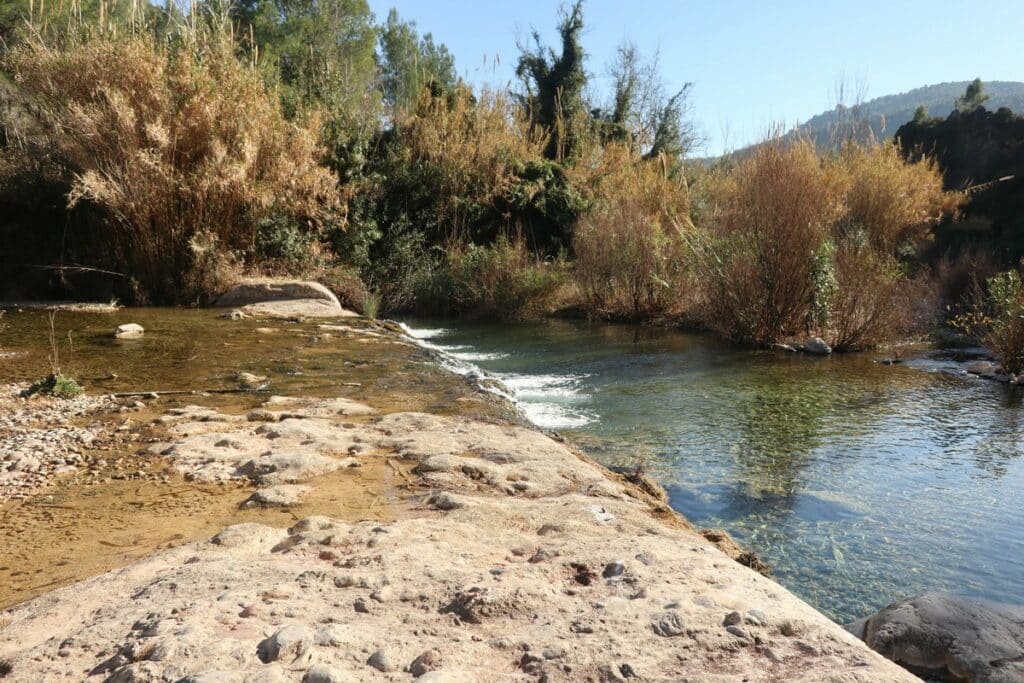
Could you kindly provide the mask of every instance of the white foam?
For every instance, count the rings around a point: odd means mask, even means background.
[[[449,349],[445,349],[452,355],[461,360],[472,362],[496,360],[508,357],[508,353],[494,352],[490,353],[486,352],[465,352],[457,351],[453,352]]]
[[[580,382],[589,375],[577,374],[554,375],[489,374],[473,362],[495,360],[508,357],[507,353],[495,352],[466,351],[471,346],[438,344],[426,340],[444,336],[452,332],[446,329],[416,329],[400,322],[402,329],[425,348],[438,352],[440,364],[446,369],[457,374],[475,379],[492,378],[500,380],[500,386],[493,383],[480,383],[482,389],[503,397],[514,403],[527,419],[539,427],[547,429],[560,429],[577,428],[596,421],[596,417],[573,404],[590,398],[580,392]],[[508,392],[502,390],[501,385],[508,388]]]
[[[420,329],[412,328],[404,323],[399,323],[403,330],[413,338],[422,340],[445,336],[451,333],[451,330],[442,328],[426,328]]]

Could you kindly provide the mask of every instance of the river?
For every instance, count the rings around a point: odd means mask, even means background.
[[[856,354],[824,358],[737,349],[713,337],[657,328],[562,321],[512,325],[412,320],[408,328],[425,343],[448,351],[463,373],[479,368],[505,382],[525,414],[539,426],[562,432],[607,466],[632,468],[639,463],[667,489],[673,506],[698,526],[724,528],[774,566],[775,579],[839,622],[848,622],[903,597],[929,590],[942,590],[1024,604],[1024,482],[1022,390],[963,375],[954,362],[917,358],[898,365],[880,364],[883,354]]]

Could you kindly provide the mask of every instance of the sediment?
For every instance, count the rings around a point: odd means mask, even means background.
[[[72,680],[145,681],[393,681],[589,680],[906,681],[916,680],[773,581],[730,559],[666,506],[648,481],[635,484],[587,459],[572,447],[531,428],[502,419],[388,410],[350,395],[340,400],[277,397],[242,415],[203,405],[185,406],[157,416],[162,438],[141,452],[187,480],[267,491],[263,499],[289,507],[327,487],[330,478],[365,469],[388,470],[405,512],[392,518],[304,516],[284,526],[249,522],[231,526],[206,539],[159,551],[125,566],[53,591],[0,613],[0,679],[7,681]],[[381,327],[370,343],[385,343],[393,332]]]

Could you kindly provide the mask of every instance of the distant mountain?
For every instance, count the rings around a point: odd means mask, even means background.
[[[848,139],[853,129],[860,131],[859,137],[865,136],[868,126],[876,139],[890,138],[904,124],[912,120],[917,107],[923,105],[932,117],[946,118],[954,109],[956,99],[964,94],[969,81],[930,85],[899,94],[883,96],[854,106],[839,107],[812,117],[796,128],[824,148],[833,146],[836,139]],[[995,111],[1002,107],[1007,107],[1019,114],[1024,114],[1024,82],[985,81],[984,90],[991,98],[983,105],[990,111]]]

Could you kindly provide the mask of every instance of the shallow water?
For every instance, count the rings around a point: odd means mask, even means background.
[[[191,483],[168,471],[167,465],[142,451],[164,435],[150,420],[176,406],[199,403],[228,412],[244,412],[266,400],[268,395],[346,396],[367,403],[383,412],[406,410],[500,418],[508,412],[464,379],[438,368],[434,355],[411,344],[289,321],[224,321],[215,310],[161,309],[126,309],[105,313],[59,312],[54,321],[63,372],[81,381],[88,393],[238,389],[238,371],[267,377],[266,392],[171,394],[149,402],[143,410],[83,417],[78,422],[106,424],[108,432],[126,420],[133,426],[105,450],[87,453],[105,463],[95,474],[84,470],[59,478],[29,500],[0,500],[0,609],[64,584],[120,566],[157,549],[211,536],[228,525],[254,521],[283,527],[314,513],[348,520],[389,519],[411,514],[421,494],[406,479],[407,462],[369,457],[362,467],[321,476],[299,506],[286,510],[239,507],[254,487],[239,482],[223,485]],[[0,318],[0,384],[32,381],[48,373],[47,315],[43,311],[9,312]],[[147,330],[142,338],[115,340],[112,333],[117,324],[139,322]],[[372,331],[371,323],[346,320],[342,325]]]
[[[881,355],[861,354],[821,358],[735,349],[712,337],[661,329],[557,321],[517,326],[410,321],[419,337],[499,377],[515,394],[525,413],[539,425],[562,431],[607,465],[632,468],[639,460],[668,489],[673,506],[699,526],[726,528],[743,544],[756,550],[774,567],[777,580],[841,623],[863,616],[899,598],[929,590],[945,590],[1024,604],[1024,511],[1018,499],[1024,489],[1024,409],[1019,388],[948,374],[951,364],[918,359],[893,367],[875,362]]]

